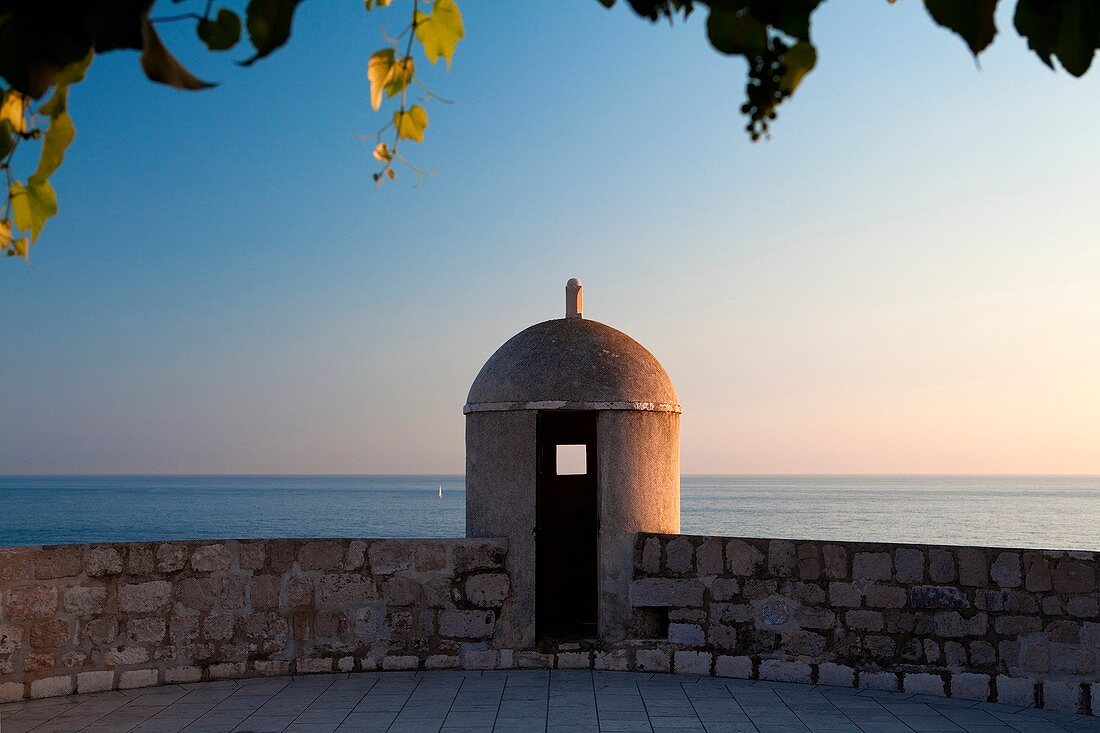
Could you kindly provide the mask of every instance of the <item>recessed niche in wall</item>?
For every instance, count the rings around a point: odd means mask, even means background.
[[[556,475],[583,475],[587,473],[587,446],[583,444],[558,444],[556,448]]]

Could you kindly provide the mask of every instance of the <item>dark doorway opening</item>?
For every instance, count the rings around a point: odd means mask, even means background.
[[[597,542],[598,527],[597,458],[597,413],[593,411],[545,411],[539,413],[537,425],[536,612],[536,636],[540,639],[595,639],[597,634],[598,610],[598,565]]]

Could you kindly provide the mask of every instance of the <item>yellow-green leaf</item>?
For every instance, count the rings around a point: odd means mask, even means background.
[[[387,163],[393,160],[393,153],[389,149],[385,142],[379,142],[372,153],[374,157],[381,162]]]
[[[10,222],[7,220],[0,220],[0,250],[8,248],[12,241],[12,234]]]
[[[32,185],[44,181],[61,165],[66,149],[71,143],[75,135],[75,128],[71,118],[67,113],[63,113],[52,118],[45,134],[38,164],[36,170],[30,177],[28,182]]]
[[[376,7],[387,7],[391,4],[392,0],[365,0],[365,6],[367,11],[369,11]]]
[[[78,83],[84,79],[87,70],[95,54],[90,49],[84,58],[66,66],[56,77],[54,91],[48,100],[39,107],[40,112],[51,117],[55,117],[65,113],[67,108],[69,86]]]
[[[27,259],[29,247],[29,243],[26,237],[23,237],[12,241],[11,245],[14,256],[18,256]]]
[[[11,184],[10,195],[15,223],[20,230],[29,231],[31,242],[36,241],[47,219],[58,213],[56,194],[48,180],[34,183],[28,182],[27,187],[17,181]]]
[[[412,57],[406,57],[395,61],[385,85],[385,90],[387,97],[392,97],[402,92],[411,82],[415,73],[414,63]]]
[[[8,121],[15,133],[22,133],[26,131],[26,115],[27,101],[26,97],[19,92],[12,89],[7,91],[4,96],[2,106],[0,106],[0,120]]]
[[[394,122],[399,138],[408,139],[418,142],[422,142],[425,129],[428,125],[428,116],[425,109],[418,105],[413,105],[409,110],[403,111],[399,110],[394,113]]]
[[[451,60],[458,41],[464,37],[464,30],[461,13],[454,0],[436,0],[430,15],[417,11],[414,20],[416,37],[421,43],[428,59],[434,64],[441,55],[446,59],[447,68],[450,69]]]
[[[384,49],[374,53],[369,60],[367,74],[370,85],[371,108],[377,111],[380,107],[383,92],[393,70],[395,62],[395,54],[393,49]]]

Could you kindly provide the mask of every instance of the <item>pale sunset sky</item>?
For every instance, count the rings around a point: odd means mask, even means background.
[[[563,315],[563,283],[574,275],[585,281],[586,316],[623,329],[655,353],[669,372],[683,402],[682,465],[685,473],[1100,473],[1100,68],[1080,80],[1042,66],[1002,12],[998,40],[976,65],[962,41],[934,25],[919,2],[826,2],[814,17],[820,64],[781,112],[771,141],[753,144],[742,131],[744,61],[720,56],[705,42],[702,11],[685,24],[650,26],[621,6],[607,12],[594,0],[572,3],[463,1],[467,32],[449,73],[429,67],[425,79],[454,106],[431,103],[427,140],[406,152],[436,174],[415,190],[409,175],[376,191],[368,136],[385,122],[369,105],[366,62],[381,42],[379,23],[397,31],[398,12],[365,15],[361,2],[304,3],[289,46],[249,70],[198,49],[189,29],[165,35],[199,75],[223,82],[214,90],[189,94],[152,85],[141,76],[136,53],[99,57],[71,100],[77,138],[55,182],[62,207],[32,252],[32,266],[0,262],[4,315],[0,323],[0,473],[459,473],[464,465],[462,405],[473,377],[496,347],[528,324]]]

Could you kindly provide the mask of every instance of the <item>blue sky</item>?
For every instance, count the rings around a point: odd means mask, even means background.
[[[719,56],[705,42],[701,15],[675,27],[643,23],[621,6],[608,13],[595,3],[464,1],[466,32],[449,74],[420,62],[432,87],[456,105],[431,104],[427,139],[408,154],[436,174],[414,189],[409,176],[378,190],[368,136],[386,120],[370,110],[365,61],[382,44],[379,23],[396,31],[399,9],[367,17],[358,2],[304,3],[288,47],[246,71],[199,51],[186,28],[164,36],[201,77],[222,81],[217,89],[189,94],[151,85],[141,76],[135,53],[99,57],[71,101],[78,137],[55,181],[62,207],[32,252],[33,268],[7,262],[0,272],[6,308],[0,327],[0,472],[459,472],[463,465],[462,405],[471,379],[494,348],[527,324],[561,315],[564,280],[585,279],[587,315],[630,332],[666,364],[684,403],[683,468],[690,472],[1100,472],[1100,238],[1097,234],[1100,104],[1097,72],[1078,80],[1042,67],[1002,15],[998,40],[976,65],[961,41],[933,25],[920,3],[826,3],[814,17],[820,64],[781,112],[771,142],[751,144],[742,130],[743,61]]]

